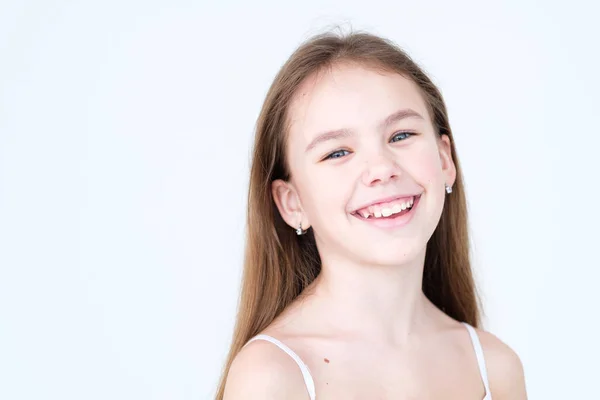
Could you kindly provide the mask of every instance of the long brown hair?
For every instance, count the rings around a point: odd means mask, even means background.
[[[286,132],[290,104],[298,86],[310,76],[339,62],[353,62],[397,73],[415,82],[420,89],[429,110],[433,125],[439,135],[449,135],[457,175],[452,194],[447,196],[439,224],[427,245],[422,287],[425,295],[439,308],[452,318],[478,327],[480,320],[480,306],[470,265],[466,202],[462,175],[442,94],[420,67],[400,48],[390,41],[368,33],[358,32],[345,34],[330,32],[314,36],[299,47],[281,68],[268,92],[257,122],[249,184],[245,257],[242,286],[237,318],[230,351],[222,375],[216,398],[222,400],[227,375],[233,359],[249,339],[267,327],[319,274],[321,265],[312,230],[300,237],[284,222],[272,198],[271,183],[277,179],[289,180],[290,174],[285,158]]]

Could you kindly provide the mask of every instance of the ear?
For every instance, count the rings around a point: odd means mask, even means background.
[[[276,205],[283,219],[288,225],[296,230],[301,222],[302,230],[308,229],[310,225],[305,213],[302,208],[302,205],[297,191],[293,184],[277,178],[271,185],[272,195]]]
[[[440,157],[442,169],[445,179],[445,183],[450,186],[454,185],[456,178],[456,168],[452,156],[452,147],[451,142],[449,136],[444,134],[440,136],[438,143]]]

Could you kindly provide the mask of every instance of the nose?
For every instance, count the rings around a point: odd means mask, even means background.
[[[365,167],[362,176],[363,183],[367,186],[371,186],[386,183],[399,177],[400,173],[400,167],[396,162],[392,154],[379,153],[371,156],[365,161]]]

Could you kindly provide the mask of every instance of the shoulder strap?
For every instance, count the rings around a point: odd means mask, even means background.
[[[478,364],[481,377],[483,381],[486,393],[484,400],[491,400],[491,392],[489,386],[487,371],[482,347],[478,336],[476,331],[473,326],[465,322],[463,322],[467,329],[470,335],[471,339],[475,352]]]
[[[246,345],[253,341],[258,340],[263,340],[268,341],[274,344],[290,356],[296,363],[299,367],[303,376],[304,380],[306,386],[311,400],[315,400],[316,398],[314,381],[307,366],[300,358],[296,353],[287,346],[278,340],[273,337],[263,334],[259,334],[248,341]]]

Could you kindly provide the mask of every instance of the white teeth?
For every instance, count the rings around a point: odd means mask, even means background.
[[[375,206],[371,206],[362,210],[358,212],[363,218],[368,218],[372,217],[376,218],[387,217],[391,216],[392,214],[396,214],[411,207],[414,202],[414,197],[408,201],[403,203],[397,203],[392,206],[383,207]]]

